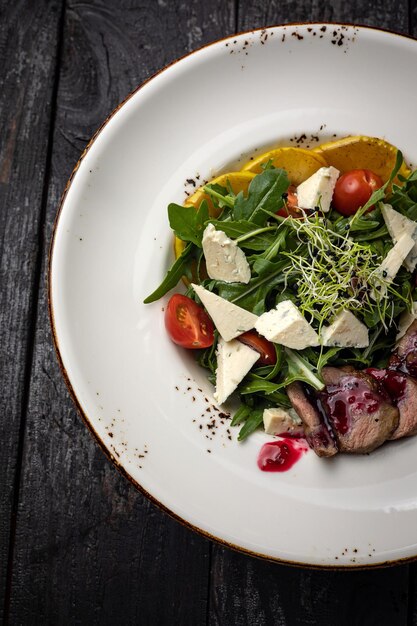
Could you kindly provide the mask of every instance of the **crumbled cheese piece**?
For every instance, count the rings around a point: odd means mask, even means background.
[[[214,397],[219,404],[223,404],[236,388],[260,357],[259,353],[248,346],[235,339],[227,342],[220,338],[218,342],[216,356],[217,354],[216,387]]]
[[[398,242],[402,235],[407,234],[414,239],[414,245],[404,260],[404,265],[408,271],[413,272],[417,264],[417,223],[396,211],[388,204],[382,204],[381,209],[382,214],[389,233],[393,240],[394,244]]]
[[[221,280],[228,283],[239,282],[247,284],[250,280],[251,276],[250,268],[244,253],[238,246],[236,242],[232,240],[221,230],[216,230],[213,224],[208,224],[203,234],[202,245],[206,263],[207,272],[210,278],[217,280]]]
[[[265,409],[263,413],[263,420],[265,432],[271,435],[277,435],[285,433],[290,433],[302,424],[302,421],[293,409],[286,410],[280,407]]]
[[[321,343],[325,346],[331,346],[363,348],[369,345],[368,327],[356,318],[354,314],[347,310],[345,310],[338,314],[332,324],[322,329],[321,336]]]
[[[258,316],[230,302],[198,285],[192,284],[194,290],[202,302],[213,321],[216,328],[221,336],[225,341],[229,341],[243,333],[253,328],[258,318]]]
[[[414,239],[407,233],[403,233],[393,247],[388,253],[380,265],[375,271],[375,276],[382,278],[385,283],[391,283],[394,279],[405,259],[410,251],[414,246]],[[379,290],[381,294],[386,293],[386,286],[381,283]]]
[[[324,213],[329,211],[335,185],[340,173],[335,167],[331,166],[321,168],[297,187],[297,203],[300,208],[309,209],[313,209],[319,205]]]
[[[290,299],[277,304],[276,308],[261,315],[255,325],[256,330],[270,341],[277,343],[296,350],[301,350],[307,347],[319,345],[319,338],[316,332],[304,318],[298,309]]]
[[[399,320],[397,336],[396,337],[396,342],[404,336],[408,329],[411,325],[417,318],[417,302],[413,302],[412,308],[411,312],[407,311],[403,312]]]

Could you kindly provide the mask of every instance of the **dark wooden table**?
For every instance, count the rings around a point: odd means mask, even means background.
[[[51,340],[46,299],[46,261],[53,220],[67,177],[90,136],[115,106],[138,84],[175,58],[210,41],[246,29],[292,21],[340,21],[374,25],[417,36],[417,0],[354,0],[350,1],[263,0],[0,0],[0,221],[1,243],[0,340],[1,352],[0,471],[0,624],[135,624],[314,625],[417,625],[417,565],[403,565],[380,570],[344,572],[303,570],[257,560],[212,543],[181,526],[151,504],[108,462],[77,415],[60,373]]]

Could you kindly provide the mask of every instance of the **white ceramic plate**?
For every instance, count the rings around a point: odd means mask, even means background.
[[[62,202],[53,241],[50,270],[51,314],[58,353],[75,399],[91,430],[114,461],[136,485],[167,510],[199,531],[234,547],[273,559],[317,566],[365,566],[417,556],[417,437],[386,445],[369,456],[339,456],[332,460],[319,459],[310,451],[287,473],[262,473],[256,466],[258,450],[267,439],[261,431],[241,445],[235,435],[212,408],[212,388],[189,354],[173,345],[165,335],[162,310],[166,300],[145,306],[141,303],[160,281],[173,257],[166,208],[169,201],[182,202],[197,176],[202,181],[269,145],[291,144],[305,134],[304,146],[336,135],[363,134],[385,138],[402,149],[409,162],[417,164],[417,138],[416,134],[417,86],[412,79],[417,65],[417,43],[405,37],[365,28],[317,24],[279,27],[248,33],[214,43],[170,66],[136,91],[103,126],[78,165]],[[216,414],[216,428],[206,427]]]

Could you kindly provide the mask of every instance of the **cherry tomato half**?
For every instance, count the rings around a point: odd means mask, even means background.
[[[374,191],[380,188],[383,184],[381,178],[370,170],[364,169],[360,169],[347,172],[338,178],[335,186],[332,203],[334,208],[340,213],[346,216],[352,215],[362,206],[368,201]]]
[[[256,364],[257,365],[274,365],[276,362],[276,351],[273,343],[270,342],[255,331],[247,331],[236,338],[240,341],[254,350],[260,353],[260,357]]]
[[[285,199],[285,203],[283,207],[278,210],[276,214],[282,217],[286,217],[291,216],[295,218],[303,217],[303,212],[299,209],[297,204],[298,200],[296,192],[296,187],[292,185],[287,189],[287,195]]]
[[[174,294],[169,301],[165,311],[165,326],[169,336],[173,342],[187,349],[195,349],[206,348],[212,345],[214,340],[214,327],[212,321],[202,307],[186,296],[179,294]]]

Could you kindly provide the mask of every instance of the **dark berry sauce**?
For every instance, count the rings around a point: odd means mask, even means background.
[[[410,375],[411,376],[417,378],[417,338],[414,333],[409,336],[405,336],[401,341],[403,344],[401,350],[402,354],[400,355],[396,352],[390,357],[389,364],[389,368],[398,370]]]
[[[380,387],[389,397],[392,401],[396,404],[402,399],[406,390],[406,386],[407,380],[405,375],[394,370],[388,369],[367,368],[366,372],[372,376],[376,380],[377,380]]]
[[[269,442],[263,445],[260,451],[257,462],[258,466],[262,471],[275,472],[281,472],[288,471],[301,457],[308,450],[308,446],[302,439],[290,438],[285,437],[280,440]]]
[[[309,386],[304,384],[304,391],[309,401],[317,410],[321,419],[321,424],[314,429],[314,431],[308,434],[307,439],[311,448],[315,449],[320,448],[324,449],[333,448],[335,444],[335,439],[332,428],[328,419],[325,408],[323,405],[322,396],[326,395],[324,391],[321,395],[317,393]]]
[[[367,381],[357,376],[351,376],[347,375],[342,378],[339,384],[333,385],[328,385],[325,392],[321,392],[319,395],[328,415],[331,419],[334,427],[337,432],[343,435],[349,430],[352,413],[364,412],[370,415],[376,412],[380,407],[380,398],[377,394],[372,392]]]

